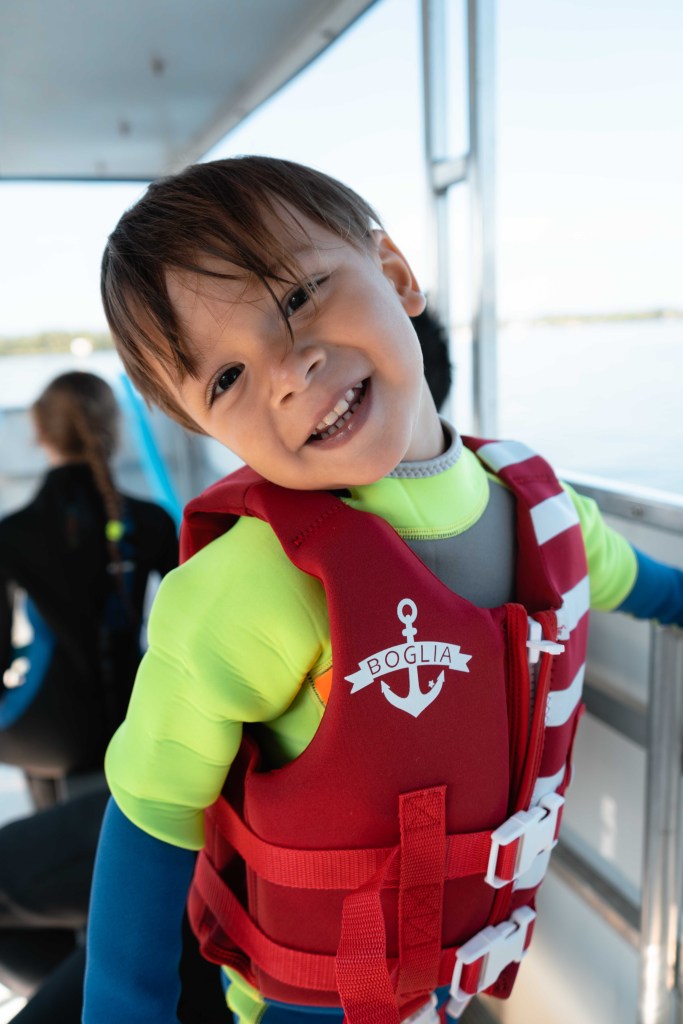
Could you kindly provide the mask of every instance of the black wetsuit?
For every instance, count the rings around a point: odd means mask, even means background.
[[[141,652],[140,635],[146,586],[151,573],[165,574],[177,564],[177,533],[171,517],[157,505],[126,496],[123,507],[124,535],[120,543],[124,589],[108,569],[112,556],[105,538],[106,513],[88,465],[75,463],[49,470],[32,502],[0,523],[0,711],[5,728],[0,728],[0,761],[23,767],[31,781],[33,794],[45,792],[50,779],[100,772],[108,739],[124,715]],[[90,791],[0,828],[0,980],[29,996],[57,965],[62,964],[42,995],[25,1010],[28,1019],[79,1021],[83,966],[80,950],[63,960],[77,945],[77,934],[86,924],[91,876],[101,819],[108,795],[103,775],[89,779]],[[38,665],[40,642],[49,655],[41,667],[34,696],[16,716],[21,687],[6,688],[1,677],[15,661],[17,587],[27,595],[35,636],[24,653]]]
[[[17,653],[11,641],[12,622],[17,603],[17,587],[27,595],[34,640],[27,653],[38,664],[42,650],[45,663],[30,684],[37,691],[24,710],[12,721],[23,696],[21,688],[0,690],[0,761],[23,767],[29,775],[52,777],[100,768],[109,737],[124,715],[141,652],[140,637],[145,592],[150,572],[167,573],[177,562],[176,527],[168,514],[155,504],[126,497],[123,509],[124,533],[119,550],[125,568],[120,586],[114,573],[107,570],[112,558],[105,537],[106,512],[87,464],[71,463],[49,471],[32,503],[0,522],[0,671],[6,672]]]
[[[177,562],[176,530],[170,517],[156,505],[126,497],[123,512],[126,531],[120,543],[120,556],[126,567],[124,597],[107,567],[111,556],[105,540],[106,515],[89,468],[81,463],[50,470],[31,504],[0,522],[0,675],[16,656],[10,639],[17,586],[24,590],[32,603],[34,623],[50,637],[53,645],[35,697],[14,725],[0,733],[0,760],[20,765],[30,774],[35,795],[37,782],[48,784],[53,774],[97,772],[101,767],[108,738],[124,715],[140,655],[140,638],[145,590],[150,573],[166,574]],[[91,879],[101,819],[108,796],[103,775],[100,786],[0,829],[0,979],[27,996],[38,990],[17,1019],[22,1024],[78,1024],[81,1018],[84,953],[77,936],[86,925]],[[185,933],[181,971],[183,986],[178,1018],[188,1024],[217,1024],[228,1019],[217,969],[202,958],[188,926]],[[12,693],[0,691],[0,705]]]

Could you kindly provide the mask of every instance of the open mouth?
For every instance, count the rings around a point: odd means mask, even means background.
[[[351,419],[361,403],[367,391],[368,379],[366,379],[349,389],[345,394],[316,426],[314,431],[310,436],[307,443],[325,440],[341,430]]]

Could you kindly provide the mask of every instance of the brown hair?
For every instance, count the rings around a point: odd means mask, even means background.
[[[260,156],[248,156],[193,165],[176,175],[154,182],[139,201],[123,215],[107,243],[102,261],[101,288],[104,308],[112,334],[126,371],[141,393],[190,430],[198,431],[196,424],[182,411],[155,372],[154,361],[179,378],[196,373],[191,350],[169,298],[166,277],[171,269],[230,279],[253,278],[262,283],[280,309],[271,283],[276,281],[301,282],[300,268],[281,238],[293,237],[292,227],[304,228],[281,205],[332,231],[357,248],[367,244],[374,224],[380,225],[374,210],[351,189],[321,172],[292,162]],[[216,257],[240,269],[238,273],[208,271],[201,263],[204,256]],[[270,225],[273,221],[283,231],[279,236]],[[284,313],[280,310],[285,328],[290,329]]]
[[[34,403],[31,410],[39,439],[68,459],[87,462],[91,469],[95,483],[102,499],[107,519],[106,532],[112,563],[115,567],[120,561],[117,541],[122,533],[122,499],[115,486],[110,466],[110,461],[117,447],[119,434],[119,409],[112,389],[103,379],[89,372],[73,371],[57,376],[44,390]]]

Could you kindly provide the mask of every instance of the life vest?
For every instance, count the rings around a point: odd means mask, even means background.
[[[582,535],[575,509],[547,463],[521,444],[464,439],[488,468],[517,496],[516,602],[492,610],[479,608],[445,588],[381,517],[351,509],[331,493],[285,491],[245,468],[218,483],[188,505],[181,534],[181,561],[225,531],[238,516],[254,515],[270,523],[291,562],[323,582],[329,611],[334,673],[329,703],[315,736],[302,755],[278,770],[265,770],[256,743],[246,734],[221,796],[206,813],[206,844],[199,856],[187,909],[206,958],[235,968],[267,998],[298,1005],[343,1006],[348,1024],[397,1024],[423,1005],[436,987],[451,984],[452,1009],[459,1013],[477,991],[507,996],[533,931],[535,894],[556,841],[581,698],[587,634],[588,578]]]

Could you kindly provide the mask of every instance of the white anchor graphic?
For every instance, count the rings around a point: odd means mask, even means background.
[[[396,614],[405,627],[402,632],[406,642],[377,651],[359,661],[357,670],[345,676],[346,681],[350,683],[352,695],[363,690],[377,680],[381,680],[381,692],[390,704],[416,718],[434,701],[441,691],[445,680],[445,671],[469,673],[469,662],[473,656],[462,652],[460,646],[449,641],[432,638],[415,640],[416,630],[413,625],[418,613],[416,604],[407,597],[398,602]],[[405,670],[409,672],[409,693],[402,697],[393,692],[384,680],[385,674]],[[420,686],[419,673],[420,666],[430,666],[438,676],[429,681],[427,690],[423,692]]]
[[[408,666],[409,678],[409,692],[404,698],[395,694],[385,682],[381,679],[381,690],[386,699],[393,705],[417,718],[436,698],[439,694],[443,685],[445,674],[442,669],[437,679],[428,681],[429,691],[421,691],[419,680],[419,672],[417,663]],[[402,599],[397,606],[397,617],[403,622],[405,627],[402,632],[408,644],[412,643],[418,631],[412,625],[417,616],[417,607],[411,599]]]

